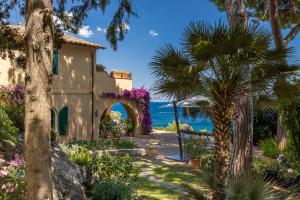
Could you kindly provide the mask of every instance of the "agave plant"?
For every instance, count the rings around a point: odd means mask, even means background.
[[[278,191],[274,189],[275,184],[272,182],[264,180],[264,177],[258,175],[251,172],[247,172],[241,175],[235,175],[228,177],[223,191],[224,197],[225,200],[296,200],[296,192],[299,188],[292,187],[285,191]],[[213,186],[211,181],[213,180],[213,174],[211,170],[205,170],[203,171],[197,170],[193,173],[196,178],[198,185],[184,185],[188,194],[188,198],[191,200],[208,200],[209,194],[207,191],[207,188],[212,188]]]
[[[169,44],[165,45],[158,50],[152,60],[151,64],[153,73],[157,78],[154,88],[155,93],[170,97],[186,97],[190,95],[202,95],[208,98],[211,103],[200,103],[201,109],[208,113],[212,119],[214,126],[213,134],[215,143],[214,156],[214,176],[213,199],[218,200],[224,200],[224,191],[225,182],[229,169],[229,151],[230,125],[236,114],[234,105],[238,98],[252,91],[252,93],[259,97],[260,104],[265,105],[272,105],[275,100],[274,95],[278,98],[285,98],[296,95],[295,91],[297,88],[288,81],[289,76],[298,67],[285,62],[292,52],[291,48],[272,49],[272,36],[270,32],[256,25],[252,25],[246,28],[238,27],[230,27],[227,25],[219,23],[214,26],[201,22],[191,23],[186,29],[183,36],[183,46],[181,51]]]

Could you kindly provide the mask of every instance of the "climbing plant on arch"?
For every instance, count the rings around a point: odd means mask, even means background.
[[[137,88],[139,89],[134,88],[131,90],[124,90],[119,94],[114,93],[110,92],[102,93],[102,97],[106,98],[123,99],[134,101],[138,110],[139,113],[138,120],[143,124],[144,132],[148,134],[151,132],[152,128],[152,123],[150,111],[150,95],[149,91],[143,88],[143,87],[141,88]]]

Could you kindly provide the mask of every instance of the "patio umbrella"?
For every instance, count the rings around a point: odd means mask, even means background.
[[[203,102],[207,103],[212,104],[211,100],[208,98],[201,95],[197,95],[192,97],[191,97],[187,99],[177,102],[176,105],[178,107],[199,107],[198,104],[202,102]],[[173,102],[165,105],[162,105],[160,108],[174,107]]]
[[[173,160],[185,161],[183,157],[182,136],[181,138],[181,135],[179,125],[178,114],[177,107],[198,107],[197,103],[203,102],[211,104],[211,101],[207,98],[200,95],[199,95],[177,102],[173,101],[172,103],[167,104],[160,107],[161,108],[173,107],[174,111],[175,122],[176,124],[176,129],[178,137],[179,148],[180,152],[179,159],[177,155],[169,157],[169,158]]]

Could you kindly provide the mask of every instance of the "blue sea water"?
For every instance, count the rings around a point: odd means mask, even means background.
[[[173,109],[172,107],[162,108],[161,106],[168,104],[170,102],[151,102],[150,105],[150,109],[152,120],[153,126],[154,128],[161,127],[167,127],[170,122],[174,121],[174,114]],[[209,131],[212,131],[213,126],[211,120],[208,118],[199,118],[195,119],[195,120],[189,117],[190,118],[185,118],[182,114],[182,108],[178,108],[179,116],[180,123],[184,123],[188,124],[193,127],[194,130],[198,130],[205,129]],[[112,108],[113,111],[117,111],[122,113],[122,117],[126,118],[127,116],[126,112],[124,108],[121,104],[117,103]]]

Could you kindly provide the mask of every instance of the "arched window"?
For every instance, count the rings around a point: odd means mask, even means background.
[[[51,109],[51,127],[52,131],[57,132],[57,113],[55,109]]]
[[[66,135],[68,131],[68,107],[66,106],[62,108],[59,113],[59,134],[62,135]]]

